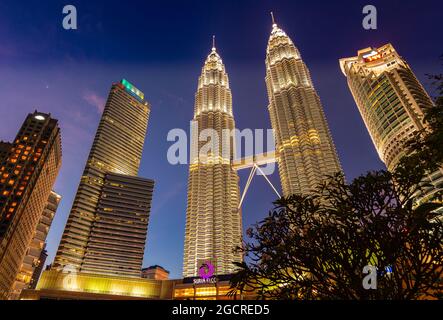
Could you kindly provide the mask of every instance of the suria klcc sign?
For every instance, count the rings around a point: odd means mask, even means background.
[[[217,279],[215,275],[214,277],[215,272],[215,268],[214,264],[210,261],[205,261],[200,265],[199,269],[198,274],[199,272],[199,278],[193,279],[194,284],[199,284],[216,283]]]

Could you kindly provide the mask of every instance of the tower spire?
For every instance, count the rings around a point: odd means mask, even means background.
[[[216,50],[215,45],[215,35],[213,35],[212,40],[212,51],[215,51]]]
[[[270,13],[272,20],[273,27],[277,25],[276,24],[273,12],[271,11]]]

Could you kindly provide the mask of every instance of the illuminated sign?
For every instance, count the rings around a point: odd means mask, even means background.
[[[378,52],[374,50],[370,51],[372,52],[366,54],[362,56],[364,61],[367,62],[369,62],[377,60],[381,58],[381,53]]]
[[[193,279],[193,283],[195,284],[199,284],[216,283],[218,279],[214,276],[215,270],[215,266],[209,261],[204,261],[199,268],[199,277],[201,278]]]
[[[212,278],[205,279],[199,278],[193,279],[193,283],[196,284],[213,284],[217,283],[217,278],[215,277],[210,277]]]
[[[142,100],[144,99],[144,94],[133,85],[125,79],[122,79],[121,82],[122,85],[130,92],[135,95]]]

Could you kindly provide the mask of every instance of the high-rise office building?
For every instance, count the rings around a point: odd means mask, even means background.
[[[228,274],[236,271],[232,261],[242,261],[242,255],[234,252],[235,247],[241,245],[242,232],[241,223],[241,213],[239,207],[239,177],[232,165],[234,148],[234,135],[227,137],[222,130],[233,130],[235,126],[232,110],[232,99],[228,76],[221,58],[214,45],[205,62],[198,83],[198,87],[195,97],[194,124],[197,128],[193,132],[191,138],[191,154],[188,185],[188,196],[184,252],[184,266],[183,273],[184,277],[198,276],[200,266],[209,262],[214,268],[215,274]],[[210,129],[215,134],[209,138],[206,135]],[[206,148],[209,140],[212,150]]]
[[[0,165],[0,299],[7,299],[11,297],[14,282],[16,279],[42,216],[61,164],[61,145],[60,132],[57,121],[48,114],[35,112],[28,115],[14,141],[7,152],[3,151],[3,158]]]
[[[152,181],[139,178],[137,176],[147,129],[150,107],[144,99],[144,94],[125,79],[112,85],[74,201],[54,262],[54,267],[58,269],[68,268],[72,271],[93,273],[131,275],[139,277],[142,261],[141,251],[146,239],[150,199],[152,191]],[[133,270],[137,264],[139,269]]]
[[[271,120],[271,125],[274,130],[279,172],[284,196],[298,193],[306,194],[310,192],[329,175],[342,171],[334,144],[328,126],[319,97],[313,85],[308,68],[303,61],[297,48],[283,30],[274,22],[268,43],[266,57],[266,82],[269,100],[268,108]]]
[[[96,221],[93,225],[89,239],[88,248],[82,267],[82,271],[98,274],[109,274],[128,277],[139,277],[142,264],[147,234],[147,228],[154,185],[154,181],[138,177],[112,173],[106,173],[96,211]]]
[[[340,66],[343,73],[347,78],[348,85],[380,158],[389,170],[393,170],[406,151],[405,142],[426,126],[423,122],[424,110],[433,106],[433,102],[416,77],[408,64],[397,52],[390,43],[377,48],[366,48],[358,51],[357,56],[340,59]],[[422,194],[418,196],[417,200],[431,199],[436,192],[443,189],[443,167],[428,176],[428,182],[433,185],[427,188]]]
[[[34,236],[28,247],[27,253],[22,263],[21,268],[13,287],[13,298],[18,298],[22,290],[28,287],[31,288],[35,286],[39,276],[39,269],[41,271],[45,262],[46,258],[42,259],[48,255],[44,254],[47,236],[61,199],[60,195],[53,191],[51,191],[45,207],[42,213],[40,220],[34,233]]]

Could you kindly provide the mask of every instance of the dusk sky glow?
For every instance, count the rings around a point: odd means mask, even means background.
[[[171,144],[166,138],[170,129],[179,128],[189,131],[189,121],[193,118],[194,98],[199,74],[212,45],[212,34],[216,35],[217,47],[228,72],[232,91],[234,116],[238,129],[270,128],[266,90],[264,79],[266,46],[271,29],[270,11],[274,12],[277,23],[293,39],[309,69],[315,86],[320,96],[343,169],[348,181],[369,170],[383,168],[339,67],[338,59],[356,55],[357,50],[390,42],[405,59],[428,91],[432,93],[426,74],[442,72],[439,57],[443,52],[441,17],[443,1],[422,0],[419,7],[412,1],[370,1],[379,11],[379,25],[377,30],[367,31],[362,28],[362,9],[369,1],[169,1],[165,3],[146,1],[29,1],[21,4],[11,0],[0,1],[0,72],[2,79],[0,86],[0,140],[12,141],[27,114],[36,110],[51,114],[60,123],[63,149],[62,167],[54,189],[63,197],[47,239],[50,264],[54,258],[111,84],[125,78],[142,91],[152,107],[139,175],[156,181],[143,266],[158,264],[171,271],[171,278],[180,278],[182,271],[188,171],[188,165],[170,165],[165,157]],[[243,230],[263,218],[271,208],[276,195],[263,178],[256,175],[243,204]],[[78,11],[78,30],[67,31],[62,28],[62,7],[68,3],[75,5]],[[250,170],[240,171],[242,191]],[[277,170],[269,179],[280,188]]]

